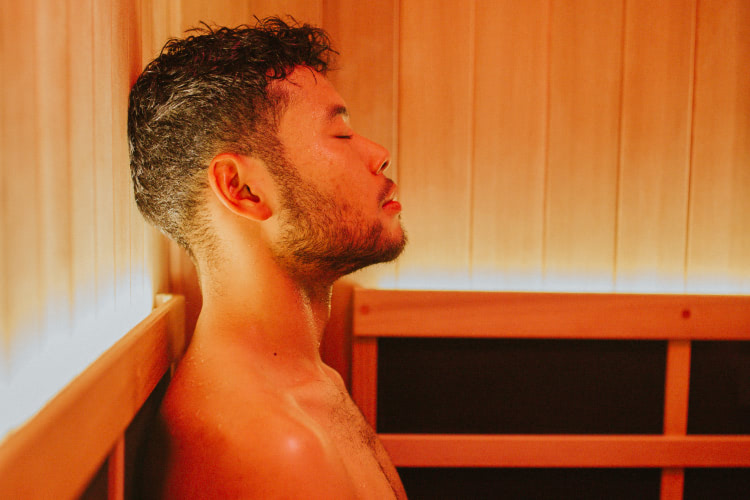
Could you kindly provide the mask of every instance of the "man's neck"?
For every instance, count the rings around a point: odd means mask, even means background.
[[[320,363],[319,347],[330,312],[331,285],[310,280],[306,282],[291,277],[277,266],[253,266],[249,264],[233,268],[232,273],[223,273],[219,279],[216,275],[203,279],[203,306],[196,328],[196,340],[203,343],[228,342],[238,349],[246,349],[249,355],[280,356],[290,364],[298,367]]]

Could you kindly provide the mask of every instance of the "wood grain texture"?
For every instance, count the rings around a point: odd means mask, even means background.
[[[695,0],[673,0],[657,3],[640,0],[627,2],[625,36],[617,236],[616,289],[624,292],[641,291],[682,292],[684,288],[685,255],[690,157],[695,16]]]
[[[667,356],[665,390],[664,433],[668,435],[685,435],[687,430],[691,358],[691,342],[687,340],[669,340],[667,348]],[[745,337],[750,339],[750,330]]]
[[[424,467],[746,467],[750,466],[750,436],[683,436],[617,435],[587,436],[565,435],[447,435],[379,434],[380,438],[396,466],[405,467],[419,466]]]
[[[188,29],[199,26],[201,21],[210,25],[223,26],[234,26],[252,21],[249,10],[250,4],[253,2],[247,1],[240,2],[229,0],[221,0],[209,2],[190,0],[181,0],[180,25],[180,34]]]
[[[7,377],[10,373],[10,343],[12,335],[8,321],[9,313],[9,307],[7,301],[7,295],[8,286],[6,269],[8,264],[6,244],[8,239],[4,236],[7,230],[6,216],[7,210],[4,201],[6,197],[5,193],[8,183],[6,176],[9,169],[6,164],[5,154],[0,154],[0,235],[4,235],[0,239],[0,351],[0,377]],[[5,110],[5,99],[8,94],[6,89],[9,77],[7,70],[8,64],[8,42],[3,34],[0,34],[0,102]],[[0,151],[8,151],[6,132],[7,126],[5,113],[0,113]],[[7,4],[9,0],[1,0],[0,5],[0,26],[4,26],[7,21],[5,16],[8,11]]]
[[[678,468],[664,468],[661,475],[660,496],[660,500],[682,500],[684,491],[684,469]]]
[[[114,198],[113,137],[113,112],[112,41],[112,1],[103,2],[99,1],[93,4],[93,105],[93,126],[92,133],[93,155],[92,159],[94,188],[94,215],[95,253],[96,307],[98,312],[114,310],[116,277],[115,250]]]
[[[352,366],[357,368],[352,370],[352,384],[351,389],[352,397],[368,423],[375,429],[377,420],[377,364],[378,348],[377,339],[371,338],[360,338],[353,341],[352,350]]]
[[[71,201],[71,223],[72,259],[71,266],[74,284],[73,301],[73,326],[90,321],[96,311],[96,229],[96,181],[94,157],[94,85],[94,54],[93,1],[83,0],[75,3],[75,8],[71,8],[69,17],[70,49],[70,112],[68,123],[70,129]]]
[[[546,159],[549,9],[549,2],[541,0],[525,2],[505,0],[494,2],[478,2],[476,15],[475,100],[474,108],[472,227],[472,284],[474,288],[507,289],[541,289],[543,265],[544,182]]]
[[[403,336],[426,337],[584,338],[673,339],[726,339],[747,340],[750,336],[750,296],[661,295],[557,293],[464,292],[377,290],[356,289],[354,293],[354,336],[396,337]]]
[[[274,15],[285,16],[290,15],[300,22],[310,23],[318,26],[322,24],[323,20],[323,0],[249,0],[249,11],[251,16],[256,16],[260,18]]]
[[[736,293],[750,293],[750,73],[747,69],[750,64],[750,4],[743,0],[731,0],[722,2],[700,1],[698,10],[694,116],[690,206],[690,222],[687,261],[687,290],[692,291],[730,291]]]
[[[558,289],[588,291],[609,291],[613,290],[617,183],[622,64],[623,2],[601,2],[594,0],[584,0],[575,2],[553,2],[550,35],[550,91],[548,165],[545,198],[545,289]]]
[[[69,146],[69,128],[61,125],[67,122],[69,111],[69,70],[67,62],[68,41],[67,20],[69,7],[66,2],[50,2],[37,0],[36,4],[38,25],[35,57],[36,65],[36,114],[40,180],[41,233],[42,237],[40,270],[44,281],[42,317],[42,329],[48,337],[51,331],[58,331],[65,335],[70,334],[72,301],[71,294],[72,279],[70,267],[66,265],[71,259],[71,241],[70,196],[71,188]]]
[[[140,43],[137,21],[137,12],[134,4],[126,0],[118,0],[113,3],[111,11],[111,46],[112,55],[110,69],[112,84],[111,114],[112,122],[110,131],[112,147],[113,205],[112,220],[114,229],[114,259],[113,272],[115,279],[115,309],[122,310],[131,306],[131,284],[132,274],[130,248],[130,241],[133,229],[129,216],[130,204],[133,197],[131,187],[127,132],[127,109],[128,97],[131,84],[131,69],[135,64],[140,70],[140,52],[134,48],[134,43]]]
[[[5,248],[2,271],[7,289],[5,296],[6,345],[11,356],[23,357],[39,347],[42,337],[40,312],[44,303],[44,289],[40,268],[44,241],[40,229],[42,212],[40,196],[41,172],[39,165],[37,108],[37,68],[28,61],[35,61],[35,49],[32,43],[19,43],[19,40],[34,39],[37,31],[35,5],[30,2],[9,2],[4,5],[2,33],[4,60],[4,94],[0,96],[3,119],[3,151],[5,172],[0,212],[1,224]]]
[[[320,347],[320,352],[322,360],[337,371],[342,377],[347,388],[351,389],[352,338],[352,307],[353,291],[356,285],[348,279],[342,279],[335,283],[332,290],[330,319],[326,325]]]
[[[399,263],[399,282],[418,283],[425,280],[450,286],[468,286],[470,274],[471,194],[473,79],[473,4],[462,4],[450,1],[402,0],[400,5],[399,108],[398,153],[400,192],[404,208],[403,217],[411,241]]]
[[[150,315],[104,354],[61,392],[21,429],[7,437],[0,448],[0,498],[71,498],[80,493],[91,476],[103,461],[150,393],[174,360],[182,353],[176,347],[183,346],[184,331],[179,331],[184,305],[182,297],[173,297]]]
[[[125,437],[123,434],[115,443],[107,458],[107,500],[124,500],[125,492]]]

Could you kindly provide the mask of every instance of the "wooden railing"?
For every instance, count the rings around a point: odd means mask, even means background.
[[[662,469],[661,499],[682,499],[685,467],[750,467],[750,435],[687,435],[687,422],[692,340],[750,340],[750,296],[598,294],[404,291],[357,289],[353,294],[352,396],[374,428],[377,422],[378,338],[399,337],[610,339],[665,340],[667,345],[663,434],[659,435],[553,435],[379,434],[396,466],[417,467],[641,467]]]
[[[53,498],[58,499],[75,498],[81,494],[103,463],[107,463],[107,495],[109,499],[122,499],[125,480],[125,431],[157,384],[183,353],[185,345],[184,314],[184,299],[179,296],[159,296],[161,304],[145,319],[107,351],[64,389],[25,425],[8,436],[0,446],[0,498]]]

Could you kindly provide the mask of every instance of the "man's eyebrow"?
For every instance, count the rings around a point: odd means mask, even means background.
[[[327,115],[328,121],[332,121],[341,116],[346,120],[350,119],[349,118],[349,113],[346,107],[342,105],[336,105],[330,107]]]

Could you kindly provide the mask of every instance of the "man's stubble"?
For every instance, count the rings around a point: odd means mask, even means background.
[[[373,217],[369,220],[361,210],[352,206],[334,193],[327,195],[313,185],[304,181],[296,168],[281,154],[276,157],[275,165],[269,169],[279,189],[282,202],[280,221],[282,228],[280,237],[273,247],[274,254],[278,262],[294,275],[310,279],[318,278],[332,281],[344,275],[373,264],[392,261],[400,255],[407,241],[403,228],[398,236],[389,236],[380,219]],[[384,199],[393,183],[388,180],[379,194],[379,200]]]

